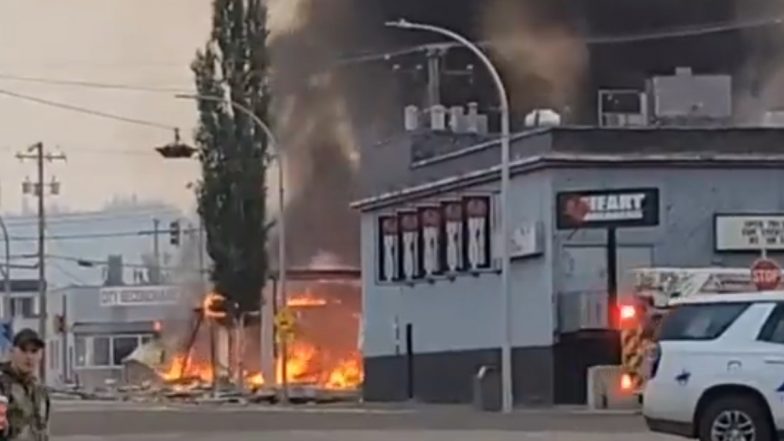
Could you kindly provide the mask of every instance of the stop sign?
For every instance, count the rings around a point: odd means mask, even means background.
[[[781,269],[777,263],[774,260],[766,258],[762,258],[757,260],[752,264],[751,271],[752,280],[759,290],[771,290],[776,289],[781,281]]]

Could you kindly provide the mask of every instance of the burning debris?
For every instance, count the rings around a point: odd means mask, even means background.
[[[354,284],[319,281],[298,282],[293,280],[292,287],[299,290],[297,294],[290,295],[286,305],[296,320],[293,338],[286,346],[286,357],[280,357],[280,348],[276,348],[275,377],[271,382],[261,374],[259,350],[259,323],[247,321],[242,327],[227,320],[227,313],[220,308],[225,299],[214,292],[205,295],[199,308],[195,309],[190,330],[180,330],[178,339],[169,332],[168,338],[154,340],[140,347],[126,360],[127,380],[134,385],[124,388],[125,392],[152,396],[158,399],[169,399],[197,401],[216,396],[263,396],[271,400],[275,398],[284,380],[293,390],[310,388],[313,399],[323,398],[325,393],[333,398],[337,392],[352,395],[361,386],[363,379],[362,359],[357,346],[360,309],[359,288]],[[162,327],[163,336],[168,334],[165,323]]]

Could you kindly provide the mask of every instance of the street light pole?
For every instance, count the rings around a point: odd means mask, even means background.
[[[5,253],[5,262],[3,270],[4,282],[4,289],[5,295],[2,303],[3,307],[3,315],[2,319],[10,318],[10,298],[11,294],[10,273],[11,268],[10,265],[10,240],[7,228],[2,216],[0,216],[0,228],[3,234],[5,246],[4,245]]]
[[[277,297],[285,306],[287,302],[286,284],[287,280],[286,247],[286,227],[284,161],[284,156],[276,137],[268,125],[249,108],[232,100],[223,97],[197,94],[177,94],[177,98],[217,102],[227,104],[251,118],[257,126],[263,130],[273,147],[278,165],[278,207],[279,211],[278,228],[278,293]],[[284,366],[286,362],[286,352],[284,348],[282,355]],[[283,379],[285,385],[287,378]],[[262,318],[260,315],[260,324]]]
[[[502,408],[505,413],[511,413],[513,406],[512,375],[510,302],[510,252],[509,248],[510,234],[510,124],[508,93],[498,70],[487,55],[474,43],[456,32],[440,27],[427,24],[413,23],[401,18],[400,20],[386,23],[387,27],[424,31],[438,34],[456,41],[466,47],[480,59],[488,70],[496,86],[500,103],[501,115],[501,217],[500,223],[502,238],[500,245],[500,251],[502,263],[501,274],[501,316],[502,338],[501,350],[502,378]]]

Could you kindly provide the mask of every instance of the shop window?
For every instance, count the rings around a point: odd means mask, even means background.
[[[10,304],[11,316],[17,318],[33,318],[36,316],[35,305],[35,299],[32,297],[15,297],[17,298],[12,298]]]
[[[87,339],[84,337],[75,337],[75,346],[74,350],[75,354],[75,365],[81,367],[87,366],[88,364],[87,343]]]
[[[128,356],[138,347],[139,341],[138,335],[131,336],[113,337],[112,363],[115,366],[122,366],[124,359]]]
[[[111,341],[109,337],[93,337],[92,354],[92,361],[91,366],[109,366],[111,361],[110,353],[111,351]]]

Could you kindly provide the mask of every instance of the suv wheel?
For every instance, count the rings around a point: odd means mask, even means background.
[[[698,433],[700,441],[771,441],[775,439],[766,409],[755,399],[746,395],[733,394],[721,397],[709,403],[698,422]]]

